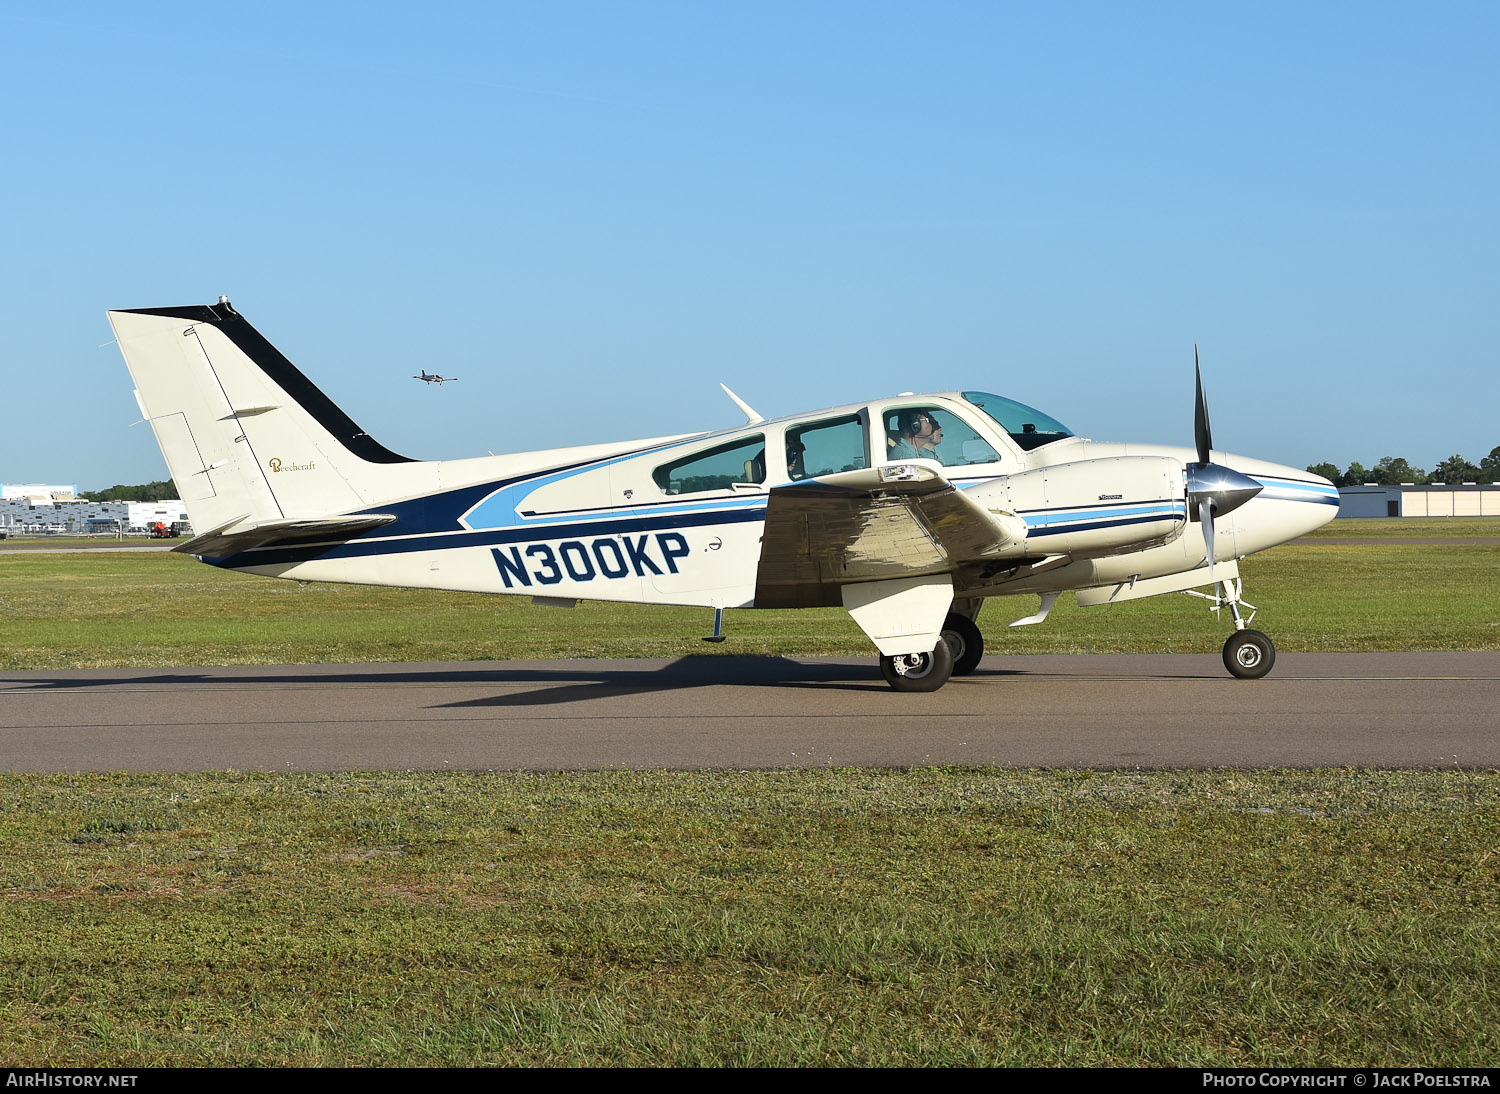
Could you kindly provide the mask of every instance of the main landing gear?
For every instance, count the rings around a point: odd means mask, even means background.
[[[1258,679],[1267,675],[1274,666],[1276,652],[1272,640],[1263,632],[1247,627],[1258,609],[1242,599],[1243,581],[1235,578],[1224,581],[1212,595],[1190,591],[1190,594],[1210,600],[1215,613],[1227,606],[1231,611],[1236,629],[1225,642],[1222,652],[1223,664],[1229,673],[1238,679]],[[1244,617],[1241,612],[1242,606],[1250,610],[1249,618]]]
[[[984,637],[976,624],[968,617],[951,612],[946,618],[942,630],[942,637],[951,650],[953,663],[952,674],[961,676],[971,674],[984,654]]]
[[[984,637],[976,624],[963,614],[951,613],[946,617],[941,633],[941,639],[931,653],[880,657],[881,674],[896,691],[912,692],[930,692],[938,690],[953,675],[968,675],[976,668],[984,652]]]
[[[893,689],[904,692],[930,692],[938,690],[947,681],[955,669],[952,652],[947,642],[941,637],[932,651],[924,654],[914,654],[880,657],[881,673]]]

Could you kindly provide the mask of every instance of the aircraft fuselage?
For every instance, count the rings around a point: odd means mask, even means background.
[[[829,592],[757,602],[767,501],[774,489],[817,477],[809,472],[799,478],[767,459],[762,482],[707,483],[708,489],[673,493],[656,481],[657,469],[730,444],[784,453],[787,434],[832,419],[878,420],[887,410],[916,402],[959,417],[994,451],[972,464],[933,463],[959,488],[986,507],[1014,513],[1025,523],[1025,537],[976,559],[951,559],[955,598],[1043,592],[1191,572],[1206,565],[1203,538],[1181,534],[1194,520],[1185,496],[1184,470],[1196,457],[1191,449],[1135,444],[1102,444],[1068,436],[1026,452],[950,393],[842,407],[674,441],[605,446],[608,455],[550,465],[550,453],[530,454],[537,467],[530,475],[514,473],[523,456],[498,457],[500,476],[484,482],[485,459],[461,461],[462,474],[481,481],[377,508],[398,514],[394,523],[346,543],[281,545],[204,561],[249,572],[300,580],[404,585],[553,598],[668,603],[731,608],[839,603]],[[1306,534],[1336,514],[1337,493],[1327,481],[1290,467],[1216,452],[1216,461],[1254,477],[1263,492],[1215,525],[1216,558],[1231,561]],[[914,461],[877,459],[884,434],[865,433],[866,446],[836,471]],[[869,553],[876,544],[852,542],[840,550]],[[437,463],[444,471],[447,479],[461,467]]]

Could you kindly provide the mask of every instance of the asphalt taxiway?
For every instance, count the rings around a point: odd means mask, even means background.
[[[977,672],[928,695],[895,694],[881,679],[871,659],[687,658],[679,660],[503,662],[0,672],[0,769],[16,772],[258,770],[523,770],[634,768],[765,768],[974,764],[1064,767],[1500,767],[1500,653],[1365,653],[1280,655],[1273,675],[1257,682],[1231,679],[1215,655],[990,656]]]

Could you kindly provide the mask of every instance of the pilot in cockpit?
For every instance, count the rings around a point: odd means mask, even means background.
[[[902,412],[898,420],[897,435],[889,445],[888,458],[893,460],[921,458],[941,460],[936,448],[942,439],[942,426],[928,410],[911,410]]]

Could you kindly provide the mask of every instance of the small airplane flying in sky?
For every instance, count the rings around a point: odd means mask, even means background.
[[[724,388],[748,420],[731,429],[528,453],[421,463],[396,454],[372,439],[220,297],[217,305],[110,311],[109,316],[149,420],[198,536],[177,549],[217,566],[280,578],[529,595],[542,604],[573,604],[579,599],[697,605],[715,609],[714,638],[722,638],[723,610],[844,606],[878,650],[882,675],[898,691],[932,691],[977,667],[985,645],[976,621],[986,597],[1038,595],[1040,608],[1010,626],[1041,624],[1063,591],[1087,607],[1185,591],[1233,615],[1222,661],[1233,676],[1258,679],[1272,668],[1275,650],[1268,636],[1247,626],[1256,609],[1244,601],[1237,560],[1315,530],[1337,514],[1338,493],[1329,481],[1301,470],[1214,451],[1200,375],[1196,386],[1196,449],[1091,442],[1029,406],[981,391],[904,394],[767,420]]]
[[[434,383],[440,385],[446,382],[456,381],[458,377],[445,377],[436,373],[430,374],[423,369],[418,374],[414,374],[412,378],[416,378],[430,384]]]

